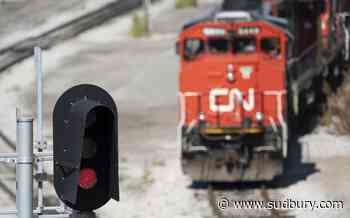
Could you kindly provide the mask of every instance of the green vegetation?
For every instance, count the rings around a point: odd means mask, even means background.
[[[166,164],[164,160],[153,160],[152,165],[156,167],[164,167]]]
[[[121,164],[119,168],[120,168],[119,171],[119,180],[121,183],[127,181],[129,178],[128,173],[127,175],[128,170],[127,165],[126,167],[123,163],[127,162],[123,160],[125,158],[122,158]]]
[[[126,186],[127,189],[132,191],[143,192],[147,191],[148,188],[154,184],[155,180],[154,176],[153,176],[151,168],[150,168],[147,166],[146,165],[140,178],[128,178],[128,183]]]
[[[175,5],[176,9],[181,9],[189,7],[197,7],[198,3],[197,4],[197,0],[176,0],[176,4]]]
[[[132,22],[132,26],[129,35],[130,33],[130,36],[138,38],[138,37],[142,37],[147,36],[150,34],[148,28],[148,23],[147,18],[146,20],[144,16],[137,15],[139,14],[134,14]]]
[[[144,171],[143,177],[142,175],[143,184],[148,185],[150,185],[154,183],[155,181],[154,176],[153,178],[152,173],[150,169],[149,168],[145,168]]]

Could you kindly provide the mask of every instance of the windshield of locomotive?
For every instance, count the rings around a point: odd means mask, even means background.
[[[242,37],[238,38],[235,38],[233,41],[233,53],[236,54],[253,53],[257,51],[257,47],[256,38],[254,37]]]
[[[184,45],[184,59],[187,61],[192,61],[197,59],[201,55],[206,53],[212,55],[219,55],[231,53],[235,55],[248,54],[252,54],[257,52],[261,52],[272,57],[276,58],[280,57],[281,51],[281,47],[279,38],[273,37],[262,38],[258,44],[256,36],[246,36],[244,37],[237,37],[230,39],[226,37],[216,37],[208,38],[207,40],[195,39],[194,38],[185,40]]]

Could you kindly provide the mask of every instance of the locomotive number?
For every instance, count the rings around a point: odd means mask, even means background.
[[[235,110],[235,106],[238,102],[239,103],[241,104],[243,109],[248,112],[253,110],[255,107],[255,90],[252,88],[248,90],[248,94],[247,99],[244,99],[243,96],[242,92],[238,89],[230,89],[232,90],[225,88],[217,88],[211,90],[209,96],[209,106],[211,111],[214,112],[219,112],[223,113],[226,112],[232,112]],[[221,96],[228,96],[229,98],[228,104],[220,104],[217,100],[217,98]]]

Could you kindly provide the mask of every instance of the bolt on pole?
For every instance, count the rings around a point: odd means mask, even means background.
[[[16,191],[17,195],[16,200],[17,212],[18,218],[33,218],[33,118],[29,117],[17,117],[17,144],[16,148],[17,152],[16,179],[16,185],[17,189]]]

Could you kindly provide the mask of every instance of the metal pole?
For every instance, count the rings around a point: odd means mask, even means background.
[[[42,51],[40,47],[35,47],[34,49],[35,63],[36,68],[37,84],[37,93],[36,91],[37,97],[37,134],[38,148],[38,152],[42,152],[42,148],[44,144],[43,135],[43,80],[42,59]],[[43,196],[43,181],[39,180],[38,183],[38,209],[40,210],[44,207]],[[43,174],[43,164],[40,160],[37,164],[37,172],[39,175]]]
[[[35,67],[36,71],[37,89],[36,94],[37,92],[37,136],[38,148],[37,150],[39,154],[42,152],[45,145],[43,127],[44,124],[43,119],[43,78],[42,55],[42,49],[39,47],[35,47],[34,50]],[[42,180],[38,180],[38,202],[37,209],[39,214],[40,214],[44,207],[43,190],[43,182]],[[37,163],[37,174],[41,176],[44,172],[43,162],[39,160]],[[64,213],[66,209],[65,205],[62,201],[58,201],[60,202],[60,212]]]
[[[37,78],[37,139],[40,144],[40,146],[42,146],[43,140],[43,79],[42,60],[42,52],[40,47],[35,47],[34,51],[35,57],[36,72]]]
[[[17,212],[18,218],[32,218],[33,216],[33,160],[33,118],[29,117],[17,117],[17,145],[16,149],[18,157],[17,156],[16,175],[16,185],[17,189],[16,192],[17,196],[16,198]]]

